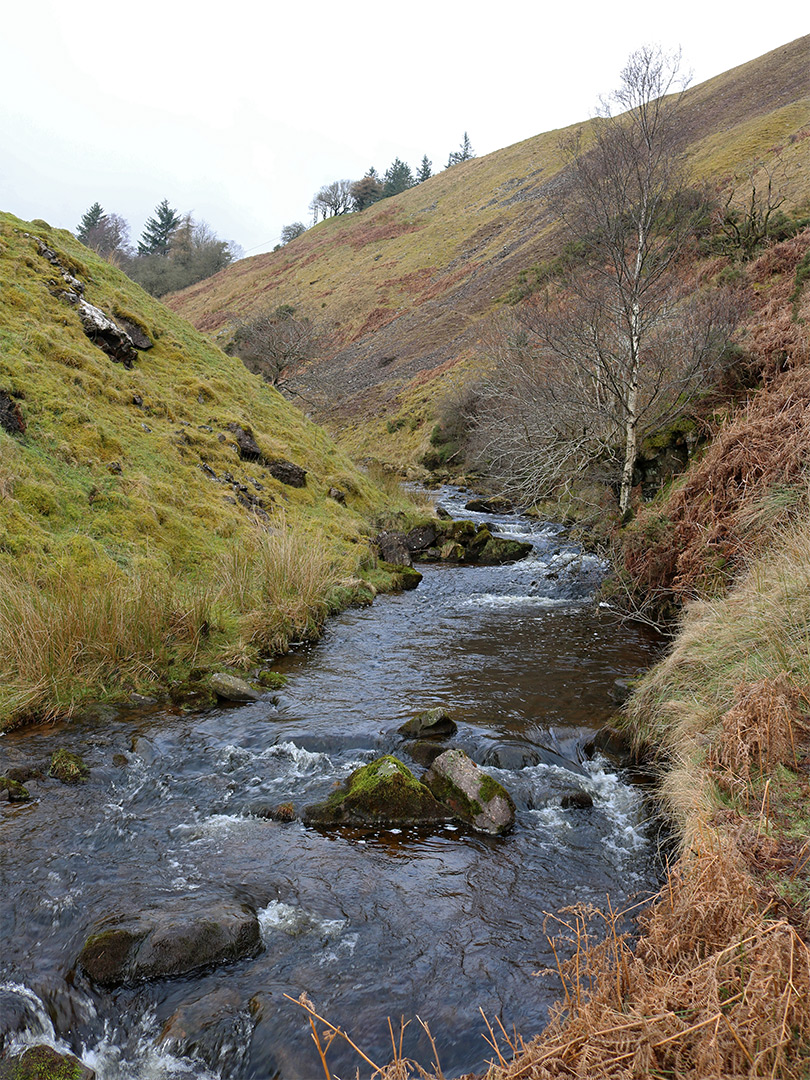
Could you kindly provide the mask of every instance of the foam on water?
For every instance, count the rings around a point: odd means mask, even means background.
[[[292,937],[297,937],[308,934],[312,934],[324,939],[332,941],[338,939],[346,924],[345,920],[336,920],[320,917],[295,906],[279,901],[273,901],[257,913],[262,939],[266,947],[271,944],[274,933],[280,931]]]

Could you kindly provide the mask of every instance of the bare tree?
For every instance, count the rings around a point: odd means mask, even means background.
[[[781,209],[786,199],[786,187],[793,178],[781,154],[777,153],[770,161],[750,163],[745,175],[728,183],[722,204],[715,209],[714,220],[722,238],[721,247],[745,260],[750,259],[767,239],[780,237],[789,221]]]
[[[348,180],[337,180],[323,187],[313,198],[310,204],[314,221],[323,220],[330,216],[337,216],[348,212],[353,208],[352,183]]]
[[[289,305],[281,305],[275,309],[263,312],[235,324],[232,341],[228,351],[240,357],[247,368],[260,375],[272,385],[278,386],[297,368],[315,355],[318,347],[318,334],[312,320],[295,316],[295,308]]]
[[[475,450],[478,461],[516,494],[527,500],[561,495],[584,475],[604,483],[625,482],[627,405],[627,337],[621,321],[616,322],[614,300],[604,283],[592,279],[587,295],[561,290],[553,296],[536,297],[518,312],[505,315],[491,335],[487,351],[494,368],[480,395],[484,404],[476,423]],[[696,395],[719,375],[740,316],[738,299],[731,289],[691,291],[685,286],[669,292],[667,308],[645,329],[643,358],[634,380],[634,435],[639,443],[686,411]]]

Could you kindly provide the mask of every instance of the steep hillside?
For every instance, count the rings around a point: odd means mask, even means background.
[[[133,688],[182,682],[192,671],[223,660],[243,665],[283,645],[291,634],[313,632],[327,608],[364,592],[356,573],[373,563],[364,540],[371,516],[383,511],[384,495],[349,463],[320,428],[206,338],[64,232],[0,214],[0,640],[0,725],[69,709],[84,696],[120,695]]]
[[[553,198],[564,182],[558,145],[562,132],[550,132],[450,169],[416,187],[356,214],[329,219],[277,252],[245,260],[205,282],[168,300],[171,305],[208,333],[226,332],[230,319],[288,303],[332,333],[330,345],[299,382],[319,415],[343,426],[360,423],[368,446],[387,438],[386,423],[397,430],[388,456],[406,458],[426,443],[435,379],[442,392],[475,359],[482,321],[526,270],[554,253],[559,246]],[[689,90],[683,135],[697,175],[719,181],[744,173],[750,163],[781,148],[791,178],[785,191],[788,210],[807,202],[806,174],[810,163],[810,86],[807,73],[810,38],[803,38]],[[369,414],[383,417],[369,426]]]

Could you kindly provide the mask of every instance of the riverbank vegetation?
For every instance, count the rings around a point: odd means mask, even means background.
[[[400,489],[386,491],[345,457],[328,436],[271,388],[63,231],[1,215],[0,220],[0,446],[0,727],[68,714],[83,702],[126,699],[132,692],[196,699],[212,666],[226,664],[245,669],[301,638],[316,636],[328,611],[370,599],[378,588],[391,588],[397,578],[378,565],[367,538],[391,520],[414,521],[425,508]]]

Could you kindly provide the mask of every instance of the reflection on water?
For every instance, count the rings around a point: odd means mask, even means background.
[[[616,677],[649,665],[657,645],[644,630],[621,625],[590,601],[602,569],[594,557],[580,555],[555,528],[496,516],[498,527],[531,535],[536,549],[527,561],[503,568],[427,568],[420,588],[333,619],[319,645],[287,656],[276,665],[289,676],[288,688],[251,706],[223,708],[193,717],[129,712],[112,719],[8,735],[0,741],[0,767],[43,762],[61,744],[85,754],[92,771],[88,784],[72,789],[47,779],[28,782],[37,803],[2,810],[0,1007],[21,1016],[19,1039],[51,1041],[81,1054],[101,1078],[221,1075],[239,1080],[315,1076],[319,1067],[304,1014],[283,997],[306,991],[329,1020],[346,1026],[371,1057],[386,1060],[388,1017],[428,1017],[447,1077],[484,1066],[487,1054],[479,1008],[529,1035],[539,1028],[556,993],[555,982],[533,974],[554,961],[542,932],[544,914],[578,900],[619,904],[655,886],[655,851],[643,796],[601,761],[584,758],[582,745],[612,714],[607,691]],[[391,751],[420,771],[396,728],[416,710],[445,705],[459,722],[452,744],[461,746],[511,790],[519,811],[515,830],[503,839],[480,836],[452,824],[424,830],[322,832],[266,818],[267,809],[290,800],[296,809],[325,796],[358,765]],[[258,912],[264,947],[258,957],[188,977],[99,993],[74,966],[84,938],[98,917],[154,905],[167,897],[237,898]],[[155,1039],[174,1010],[226,988],[234,1005],[203,1055],[209,1072]],[[406,1053],[429,1063],[431,1050],[415,1024],[406,1029]],[[591,810],[562,810],[561,797],[581,787],[595,800]],[[353,1075],[357,1060],[336,1046],[332,1062],[336,1074]],[[465,514],[452,493],[446,501],[454,515],[493,521],[492,515]]]

